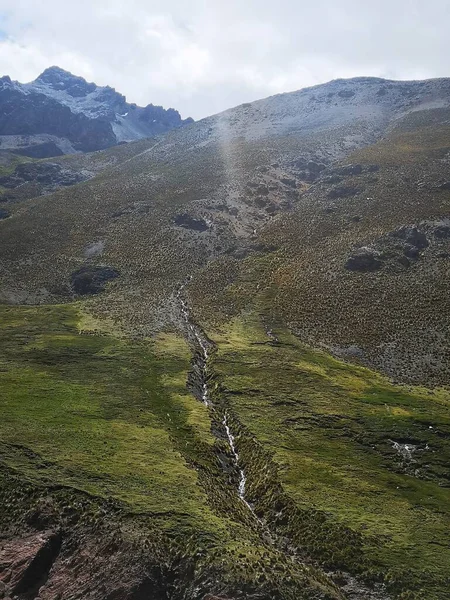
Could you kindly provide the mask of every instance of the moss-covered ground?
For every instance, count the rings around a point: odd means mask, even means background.
[[[191,411],[195,411],[199,423],[208,419],[206,413],[185,391],[183,379],[189,366],[189,351],[181,340],[167,335],[160,338],[166,374],[161,380],[159,358],[147,342],[130,344],[107,335],[80,335],[77,326],[77,309],[70,307],[15,308],[1,307],[1,358],[2,414],[1,431],[3,459],[11,466],[18,464],[31,478],[67,484],[93,493],[125,500],[136,510],[191,512],[195,506],[203,502],[195,471],[187,466],[170,439],[170,433],[175,429],[175,436],[182,428],[186,444],[196,445],[196,432],[188,423]],[[171,355],[163,351],[170,345]],[[180,485],[184,491],[180,497]]]
[[[185,567],[190,560],[194,565],[188,584],[196,585],[197,577],[207,590],[227,589],[241,592],[267,588],[266,597],[310,598],[317,580],[277,549],[268,545],[222,470],[207,408],[185,389],[191,354],[184,339],[172,333],[161,333],[154,340],[118,338],[111,327],[103,327],[82,313],[82,305],[20,307],[0,306],[0,499],[3,511],[0,520],[2,535],[14,523],[50,519],[42,515],[42,506],[51,504],[64,529],[70,526],[74,512],[83,523],[103,527],[108,532],[126,527],[137,548],[137,556],[148,550],[167,566],[182,558]],[[335,598],[332,584],[320,584]]]
[[[332,522],[350,527],[362,535],[362,554],[370,558],[371,566],[397,592],[408,590],[428,600],[448,598],[450,571],[449,529],[450,525],[450,395],[449,391],[398,386],[373,371],[337,360],[324,352],[312,350],[286,331],[249,312],[241,314],[214,336],[218,349],[213,365],[221,390],[243,427],[258,440],[276,465],[283,490],[302,509],[316,508]],[[261,472],[252,471],[251,455],[242,436],[238,440],[249,475],[249,493],[258,508]],[[414,444],[417,448],[409,460],[394,449],[393,442]],[[326,556],[326,548],[318,548],[317,557]],[[267,335],[269,327],[276,339]]]

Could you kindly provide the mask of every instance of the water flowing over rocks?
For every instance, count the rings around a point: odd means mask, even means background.
[[[228,424],[227,412],[225,410],[223,421],[223,425],[225,429],[228,441],[234,460],[235,464],[238,469],[239,473],[239,478],[238,493],[239,497],[254,514],[253,508],[247,501],[245,497],[246,485],[246,478],[244,470],[239,466],[239,455],[236,449],[235,443],[235,439],[232,433]]]
[[[183,320],[188,329],[188,333],[192,336],[197,347],[194,357],[192,370],[194,374],[194,382],[191,381],[191,385],[200,397],[201,401],[212,411],[220,411],[219,407],[214,406],[209,389],[208,382],[210,378],[208,370],[208,362],[210,355],[209,347],[210,343],[206,340],[204,335],[200,328],[195,324],[191,320],[187,302],[183,297],[186,284],[190,281],[191,277],[189,277],[186,283],[181,286],[177,293],[177,297],[180,303]],[[238,473],[238,481],[237,492],[238,496],[261,526],[263,524],[246,498],[246,476],[244,468],[240,464],[239,455],[236,446],[236,441],[230,425],[227,409],[224,409],[221,422],[226,436],[233,463],[233,469]]]
[[[346,598],[356,600],[389,600],[389,596],[385,593],[384,585],[378,584],[372,589],[348,573],[325,572],[312,567],[312,561],[303,557],[301,553],[285,534],[281,535],[277,532],[277,523],[284,521],[284,510],[280,503],[270,523],[259,516],[247,498],[247,476],[238,452],[236,438],[233,432],[227,405],[216,406],[213,400],[214,394],[210,393],[208,382],[212,380],[208,367],[208,363],[213,345],[205,336],[200,327],[193,322],[190,316],[189,307],[184,295],[186,286],[193,277],[189,276],[186,281],[181,285],[176,294],[181,310],[181,315],[189,337],[194,344],[195,350],[192,368],[194,375],[191,386],[199,399],[209,408],[210,414],[219,413],[221,417],[221,423],[231,455],[233,468],[237,475],[236,497],[246,506],[254,521],[263,540],[271,547],[288,555],[292,561],[304,565],[306,570],[313,568],[315,575],[322,579],[325,584],[334,588],[340,598]],[[276,335],[269,329],[266,333],[273,343],[279,343]],[[222,432],[215,432],[216,438]],[[266,472],[271,471],[266,464]],[[310,567],[305,565],[311,563]]]

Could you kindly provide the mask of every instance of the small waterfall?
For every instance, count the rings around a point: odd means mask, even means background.
[[[227,435],[228,441],[234,460],[239,472],[239,481],[238,492],[239,496],[244,503],[250,508],[251,508],[247,501],[245,499],[246,477],[243,469],[239,467],[239,456],[235,444],[235,439],[232,433],[228,424],[228,416],[226,411],[223,420],[223,424]]]
[[[207,362],[209,358],[208,348],[195,325],[190,321],[188,305],[182,296],[186,284],[183,284],[180,288],[177,294],[177,298],[179,299],[181,306],[181,310],[183,318],[189,330],[192,334],[201,350],[199,365],[202,383],[202,393],[201,397],[205,406],[209,406],[209,397],[207,379]],[[190,276],[187,281],[191,280]]]
[[[403,443],[393,440],[389,440],[393,448],[398,454],[400,456],[401,464],[407,473],[416,477],[421,477],[421,469],[415,468],[414,467],[419,461],[413,456],[429,450],[430,450],[429,444],[424,444],[426,446],[409,443]]]
[[[189,330],[195,339],[201,351],[197,363],[200,373],[202,384],[202,401],[207,407],[211,406],[209,396],[207,372],[207,362],[209,358],[209,354],[208,347],[199,329],[191,322],[187,303],[182,296],[184,290],[187,282],[192,278],[190,276],[185,283],[178,289],[177,297],[180,302],[182,315],[185,322]],[[228,423],[228,413],[225,411],[223,419],[223,425],[227,436],[228,442],[234,461],[235,466],[239,473],[238,496],[260,523],[260,521],[253,509],[245,498],[246,484],[246,478],[244,470],[239,465],[239,456],[236,448],[235,439]]]

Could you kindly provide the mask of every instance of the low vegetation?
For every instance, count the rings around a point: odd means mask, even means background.
[[[395,261],[395,233],[408,226],[419,227],[447,220],[450,215],[450,186],[447,168],[450,144],[450,128],[431,125],[411,130],[404,124],[405,132],[400,126],[378,143],[353,153],[348,159],[353,168],[343,165],[328,169],[300,198],[292,212],[279,215],[259,232],[258,243],[265,251],[254,252],[242,260],[227,256],[210,263],[194,280],[191,293],[198,319],[214,327],[253,303],[256,294],[264,309],[283,321],[303,340],[314,346],[325,347],[334,354],[379,369],[397,381],[434,386],[449,385],[449,313],[450,235],[430,236],[426,248],[420,249],[420,260]],[[393,240],[384,250],[388,267],[380,270],[348,270],[349,258],[362,249],[376,247],[379,241]],[[329,195],[337,186],[355,189],[357,194],[343,198],[331,199]]]
[[[110,568],[108,577],[99,577],[94,597],[112,599],[124,581],[129,600],[140,600],[159,589],[161,598],[206,600],[207,594],[256,600],[342,599],[347,591],[365,598],[368,584],[377,586],[377,600],[447,600],[449,586],[450,338],[449,282],[450,278],[450,133],[447,110],[418,111],[394,120],[382,139],[377,123],[362,119],[321,130],[276,129],[299,99],[289,95],[250,106],[168,133],[163,139],[142,141],[97,153],[50,159],[91,179],[42,197],[24,185],[3,201],[8,217],[0,220],[2,260],[0,268],[0,433],[1,492],[5,509],[0,517],[5,542],[43,530],[62,533],[62,557],[71,565],[63,577],[76,590],[80,556],[95,556],[96,574]],[[184,281],[190,315],[216,345],[207,365],[213,407],[206,408],[186,387],[195,349],[188,344],[177,291]],[[334,115],[335,102],[357,102],[347,89],[311,96],[304,113]],[[247,476],[246,497],[255,513],[237,496],[238,472],[223,423],[225,413],[236,437],[239,462]],[[405,84],[388,84],[396,95],[395,113],[414,104]],[[380,87],[379,103],[389,103],[383,82],[371,79],[367,85]],[[250,115],[266,136],[244,128]],[[91,594],[93,575],[80,586],[79,594]],[[141,588],[143,572],[153,586]]]
[[[190,364],[190,352],[183,339],[170,333],[161,334],[154,340],[129,341],[118,337],[82,315],[80,305],[25,307],[1,306],[0,383],[2,387],[0,437],[2,516],[3,535],[24,535],[35,529],[59,529],[63,538],[63,553],[76,564],[77,546],[89,544],[103,548],[95,560],[104,559],[100,569],[106,569],[112,552],[120,570],[142,568],[141,577],[150,569],[162,570],[159,580],[165,591],[171,584],[180,598],[196,585],[198,594],[224,589],[241,594],[262,590],[286,599],[317,597],[319,589],[327,590],[327,599],[339,597],[333,584],[289,560],[285,555],[264,540],[221,467],[207,409],[186,391],[187,372]],[[98,585],[114,585],[116,575],[112,576]],[[134,566],[127,565],[129,551],[134,555]],[[71,585],[72,571],[67,574],[67,585]]]
[[[260,320],[253,311],[234,319],[214,337],[218,347],[213,363],[219,390],[231,408],[240,428],[238,447],[249,479],[248,497],[272,526],[290,537],[304,551],[333,568],[358,571],[368,579],[382,579],[391,592],[408,597],[444,600],[448,590],[450,557],[447,542],[450,519],[450,395],[448,391],[396,386],[376,372],[340,361],[323,352],[311,350],[283,328]],[[397,444],[411,444],[411,453],[402,453]]]

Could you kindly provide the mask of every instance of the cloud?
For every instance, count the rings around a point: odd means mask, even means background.
[[[335,78],[362,75],[373,75],[405,79],[448,75],[447,46],[450,6],[447,0],[430,0],[426,3],[415,0],[380,0],[376,3],[364,3],[359,0],[318,0],[306,3],[295,0],[249,0],[245,2],[234,0],[126,0],[78,0],[72,3],[55,0],[2,0],[0,19],[0,72],[22,81],[33,80],[45,67],[56,64],[101,85],[109,84],[126,95],[129,101],[145,104],[151,102],[177,108],[185,116],[202,117],[237,104],[283,91],[289,91]]]

